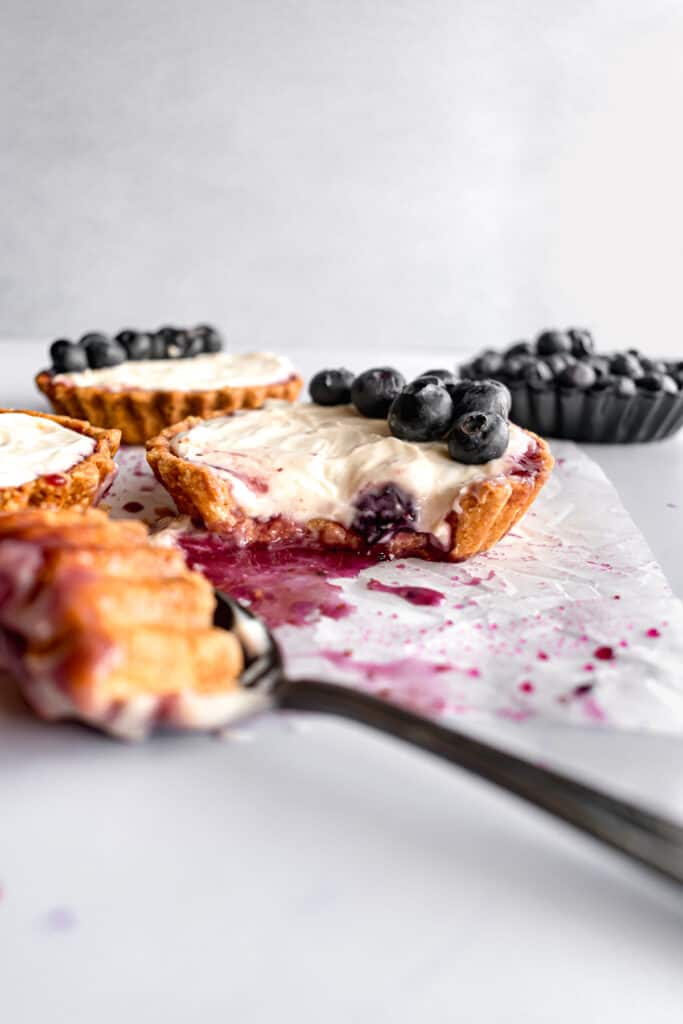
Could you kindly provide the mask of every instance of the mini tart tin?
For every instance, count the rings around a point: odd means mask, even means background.
[[[116,429],[102,429],[82,420],[34,411],[2,408],[0,413],[16,413],[51,420],[70,430],[91,438],[95,441],[94,451],[64,472],[44,475],[18,486],[0,488],[0,514],[17,512],[27,508],[58,509],[66,508],[85,509],[97,503],[109,487],[116,473],[114,458],[120,446],[121,432]]]
[[[175,454],[171,448],[174,437],[201,422],[199,418],[190,418],[167,429],[147,443],[147,459],[155,475],[174,500],[180,512],[203,524],[209,531],[223,534],[238,546],[266,544],[300,544],[307,541],[322,547],[368,550],[360,535],[339,523],[323,519],[313,519],[302,525],[280,517],[263,522],[245,515],[233,497],[230,482],[207,466],[188,461]],[[529,432],[529,450],[506,474],[467,486],[447,519],[451,529],[451,544],[447,550],[438,552],[438,560],[458,562],[490,549],[509,531],[531,506],[550,474],[554,461],[549,448],[543,439]],[[437,553],[430,534],[401,530],[389,542],[371,546],[378,558],[415,557],[434,559]]]
[[[141,445],[167,427],[192,415],[203,418],[215,412],[232,412],[242,408],[258,408],[269,398],[296,401],[303,384],[303,379],[295,374],[286,380],[260,386],[238,387],[225,387],[209,390],[186,391],[133,388],[117,391],[95,386],[78,386],[59,381],[49,371],[41,371],[35,379],[37,386],[48,398],[57,413],[82,418],[99,427],[116,428],[125,444]]]
[[[607,389],[571,389],[550,385],[542,390],[532,388],[526,382],[511,381],[502,374],[493,376],[508,387],[512,400],[510,420],[529,430],[546,436],[589,443],[641,443],[664,439],[673,435],[683,424],[683,389],[676,393],[639,391],[633,396],[625,397],[614,394]],[[468,364],[460,368],[462,378],[476,379],[471,373]]]

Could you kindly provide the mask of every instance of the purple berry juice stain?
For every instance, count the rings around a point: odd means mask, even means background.
[[[445,710],[447,705],[448,687],[441,677],[453,667],[450,663],[434,663],[411,657],[385,662],[362,661],[353,659],[348,651],[323,650],[322,654],[325,659],[337,668],[360,675],[369,690],[376,695],[421,714],[436,714]]]
[[[191,566],[201,569],[214,586],[245,602],[272,628],[287,624],[301,627],[322,617],[340,619],[350,614],[354,607],[343,599],[341,588],[329,580],[336,578],[355,578],[364,569],[376,562],[374,558],[342,550],[319,551],[311,548],[282,546],[241,548],[227,545],[215,537],[187,535],[180,538],[180,545],[186,553]]]
[[[129,513],[134,514],[142,511],[144,507],[143,504],[137,501],[129,501],[122,506],[123,510]]]
[[[650,638],[659,638],[661,635],[660,631],[657,628],[653,627],[646,630],[646,636]]]
[[[610,661],[615,659],[615,653],[613,647],[609,646],[599,646],[593,653],[595,658],[602,661]]]
[[[61,933],[73,930],[77,925],[77,919],[75,913],[67,907],[57,906],[49,910],[45,915],[43,919],[43,924],[46,930],[55,933]]]
[[[368,590],[394,595],[416,606],[439,606],[446,596],[441,592],[431,588],[417,586],[384,584],[374,578],[367,583]]]

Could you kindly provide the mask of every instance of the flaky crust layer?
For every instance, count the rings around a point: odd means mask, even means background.
[[[43,718],[77,718],[123,738],[140,738],[159,723],[190,730],[221,727],[243,711],[250,694],[240,691],[239,676],[244,665],[241,643],[234,633],[213,626],[215,599],[211,585],[201,574],[188,569],[181,552],[152,545],[143,523],[110,520],[99,510],[25,510],[0,517],[0,666],[17,679],[29,703]]]
[[[29,410],[0,409],[0,413],[14,412],[50,420],[66,428],[91,438],[95,441],[95,448],[92,454],[62,473],[42,476],[17,487],[0,487],[0,514],[15,512],[28,508],[56,509],[71,508],[84,509],[91,506],[97,501],[113,478],[116,471],[114,457],[120,446],[121,434],[117,429],[102,429],[82,420]]]
[[[56,380],[49,372],[43,370],[35,379],[37,386],[48,398],[57,413],[81,417],[98,426],[120,429],[123,443],[133,445],[142,444],[165,428],[190,416],[205,418],[216,412],[232,412],[242,408],[258,408],[268,399],[296,400],[303,385],[302,377],[293,376],[287,380],[261,386],[247,387],[224,387],[211,390],[185,391],[177,390],[169,391],[135,388],[119,391],[113,391],[94,386],[80,387]]]
[[[147,459],[156,477],[171,495],[181,513],[201,522],[211,531],[227,535],[238,545],[294,543],[312,539],[325,546],[361,550],[366,547],[365,541],[356,531],[326,519],[312,519],[302,525],[283,517],[262,522],[245,515],[234,499],[229,481],[207,467],[190,462],[174,454],[170,447],[174,437],[202,422],[200,417],[191,417],[167,429],[147,443]],[[461,561],[493,547],[523,516],[535,499],[551,472],[554,461],[547,443],[535,434],[525,431],[529,438],[529,449],[520,462],[514,463],[505,475],[472,484],[463,489],[448,519],[451,530],[451,548],[447,551],[438,550],[430,534],[407,531],[398,532],[388,542],[377,546],[378,555],[386,557],[417,557]]]

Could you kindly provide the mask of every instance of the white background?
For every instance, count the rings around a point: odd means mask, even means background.
[[[681,352],[680,269],[683,262],[681,99],[683,92],[683,6],[679,0],[552,0],[229,0],[3,0],[0,33],[0,335],[49,336],[173,321],[215,320],[239,347],[304,347],[338,353],[351,342],[363,347],[466,349],[506,342],[547,325],[580,322],[594,328],[603,347],[638,346],[653,352]]]

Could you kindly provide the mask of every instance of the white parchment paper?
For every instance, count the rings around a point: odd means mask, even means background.
[[[303,626],[282,626],[276,630],[290,673],[352,683],[443,718],[486,713],[523,721],[532,718],[606,728],[683,732],[683,605],[674,596],[647,545],[600,468],[580,449],[567,441],[553,443],[557,467],[534,507],[515,531],[488,554],[458,565],[407,560],[379,564],[361,572],[357,578],[335,581],[353,610],[343,619],[319,618]],[[153,524],[173,510],[171,500],[151,476],[140,449],[127,449],[120,458],[121,472],[107,499],[113,515],[140,517]],[[416,607],[397,595],[367,589],[370,579],[391,586],[429,587],[444,595],[439,607]]]

